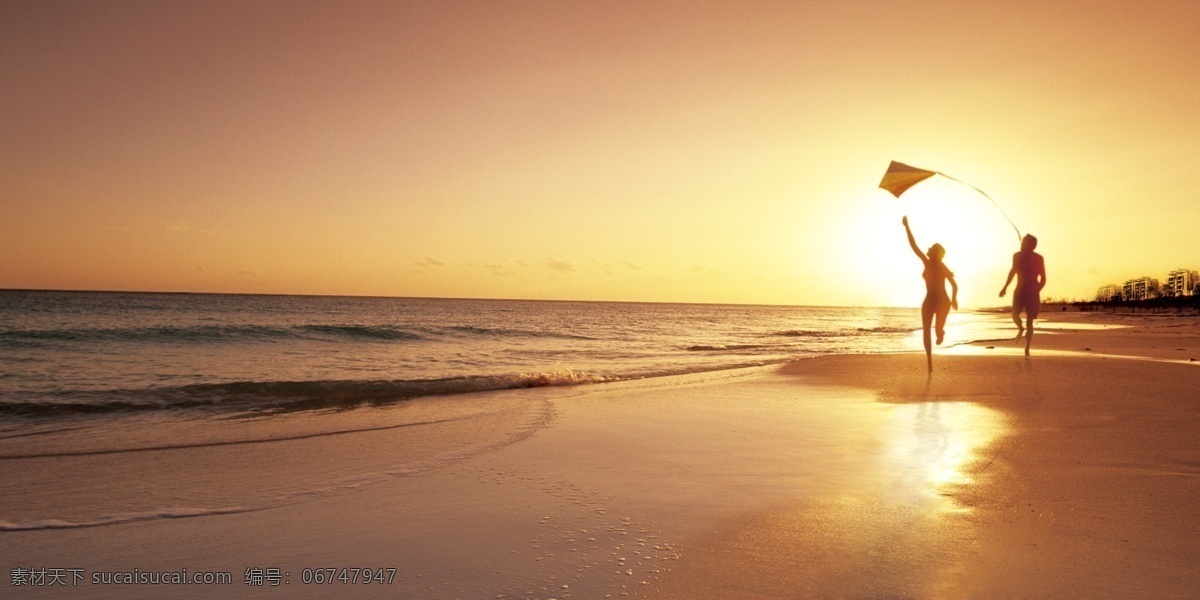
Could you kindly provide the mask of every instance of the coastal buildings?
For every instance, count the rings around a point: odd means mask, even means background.
[[[1196,270],[1178,269],[1169,273],[1162,290],[1163,296],[1189,296],[1194,294],[1196,290],[1197,284],[1200,280],[1200,275]]]
[[[1109,284],[1099,288],[1096,295],[1096,300],[1100,302],[1106,302],[1122,298],[1122,286],[1113,284]]]
[[[1158,279],[1147,277],[1138,278],[1127,280],[1122,287],[1123,298],[1126,300],[1143,300],[1158,297],[1161,287]]]
[[[1144,300],[1162,297],[1172,297],[1200,295],[1200,271],[1188,269],[1176,269],[1167,274],[1165,281],[1161,283],[1158,279],[1146,276],[1130,279],[1121,284],[1110,284],[1102,286],[1096,291],[1096,300],[1102,302],[1125,300]]]

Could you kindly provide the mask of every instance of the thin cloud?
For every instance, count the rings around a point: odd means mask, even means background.
[[[161,232],[176,233],[181,233],[224,234],[224,230],[199,227],[188,222],[176,221],[160,221],[145,225],[102,225],[98,228],[113,231]]]
[[[641,266],[635,263],[627,261],[622,261],[623,265],[632,270],[641,270],[642,268]]]
[[[502,276],[511,276],[517,273],[509,266],[501,264],[488,264],[482,267],[493,275]]]
[[[445,263],[433,257],[428,255],[424,255],[422,260],[415,263],[419,266],[423,266],[440,267],[445,266]]]
[[[545,263],[546,266],[555,271],[563,273],[568,273],[576,271],[577,267],[570,261],[560,256],[556,256],[548,259]]]

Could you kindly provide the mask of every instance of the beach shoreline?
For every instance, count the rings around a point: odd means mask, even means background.
[[[1033,352],[1046,351],[1074,353],[1080,355],[1106,355],[1181,362],[1200,362],[1200,316],[1186,315],[1065,311],[1044,313],[1042,318],[1035,322]],[[1015,339],[1015,325],[1004,330],[1013,332],[1013,337],[972,341],[969,346],[976,349],[1001,350],[1024,347],[1024,340]],[[997,320],[1010,322],[1008,316],[997,314]]]
[[[489,435],[479,421],[463,420],[428,429],[426,468],[387,473],[360,486],[327,489],[260,510],[189,518],[158,519],[95,527],[3,532],[7,567],[109,571],[150,570],[229,571],[230,586],[72,585],[23,591],[30,597],[171,597],[262,596],[321,597],[337,592],[348,597],[507,598],[660,598],[1185,596],[1199,585],[1200,530],[1189,516],[1200,498],[1200,455],[1192,441],[1200,426],[1195,401],[1200,372],[1170,354],[1193,343],[1191,322],[1116,324],[1134,327],[1089,329],[1056,319],[1036,334],[1032,358],[1019,357],[1016,343],[983,342],[935,355],[935,373],[926,377],[922,355],[911,353],[826,356],[775,367],[564,388],[491,392],[457,400],[464,403],[522,394],[526,408],[487,416]],[[350,434],[315,448],[300,440],[290,443],[307,453],[301,463],[327,470],[386,453],[401,441],[377,434]],[[241,465],[243,484],[254,487],[254,466],[268,473],[283,445],[253,445],[220,454],[175,449],[175,461],[211,473]],[[387,584],[304,583],[305,568],[396,568]],[[68,489],[82,464],[47,457],[36,468],[58,470],[57,481]],[[280,586],[245,584],[248,569],[275,569],[289,575]],[[103,464],[118,485],[134,462],[110,455]],[[1118,360],[1120,353],[1149,355],[1156,360]],[[30,490],[31,498],[64,490]]]

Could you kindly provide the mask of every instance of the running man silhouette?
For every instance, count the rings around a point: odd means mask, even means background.
[[[925,267],[922,276],[926,284],[927,292],[921,308],[924,346],[926,352],[928,372],[932,372],[932,359],[931,326],[936,316],[936,341],[939,346],[944,340],[946,319],[951,308],[957,309],[957,294],[958,288],[953,274],[943,262],[946,251],[940,244],[935,243],[929,249],[927,254],[921,251],[913,236],[906,217],[901,220],[906,230],[908,241],[913,251],[921,260]],[[946,280],[952,285],[952,296],[947,296],[945,288]]]
[[[999,296],[1004,297],[1015,275],[1017,282],[1013,295],[1012,318],[1018,329],[1017,339],[1025,336],[1025,355],[1029,357],[1031,341],[1034,330],[1033,323],[1040,311],[1040,292],[1046,284],[1046,274],[1043,256],[1033,251],[1037,245],[1037,238],[1031,235],[1025,235],[1022,240],[1021,250],[1013,255],[1012,267]],[[1022,310],[1027,317],[1024,326],[1021,319]]]

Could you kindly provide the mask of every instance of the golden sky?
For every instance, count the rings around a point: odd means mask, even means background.
[[[1200,5],[1192,1],[968,2],[532,2],[54,2],[0,3],[0,288],[147,290],[807,304],[919,306],[922,296],[921,265],[908,249],[899,217],[908,213],[921,246],[942,242],[967,306],[995,305],[1017,237],[992,205],[968,188],[935,177],[896,199],[876,187],[890,159],[946,173],[986,190],[1022,229],[1037,235],[1048,266],[1047,296],[1085,297],[1103,284],[1200,264]]]

